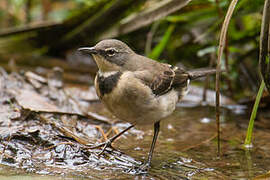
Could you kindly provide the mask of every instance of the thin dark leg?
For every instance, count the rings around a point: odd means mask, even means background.
[[[103,154],[105,150],[107,147],[111,147],[112,142],[114,141],[123,134],[127,131],[133,127],[135,126],[133,125],[131,125],[119,133],[107,140],[107,141],[94,146],[91,146],[90,149],[94,149],[99,147],[104,146],[102,150],[98,155],[99,155]]]
[[[157,139],[159,132],[160,127],[160,123],[159,121],[155,123],[154,126],[154,134],[151,146],[149,153],[148,158],[146,162],[147,165],[150,166],[154,150]]]
[[[143,165],[138,168],[135,168],[136,172],[136,174],[146,174],[148,170],[150,167],[151,162],[154,150],[154,149],[157,139],[160,127],[160,122],[156,122],[154,125],[154,134],[152,142],[149,153],[147,160]]]

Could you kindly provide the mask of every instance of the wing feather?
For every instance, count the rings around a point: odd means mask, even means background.
[[[176,88],[176,89],[187,86],[188,74],[183,69],[179,70],[170,66],[165,66],[164,70],[160,72],[154,73],[150,71],[141,71],[134,73],[136,74],[135,76],[143,82],[143,84],[147,85],[152,91],[156,96],[160,96],[169,92],[172,88]]]

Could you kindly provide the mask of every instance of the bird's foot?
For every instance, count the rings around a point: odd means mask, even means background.
[[[138,167],[136,167],[130,171],[132,174],[141,175],[147,174],[149,169],[150,169],[150,163],[146,162],[148,163],[145,163],[142,165]]]
[[[110,147],[111,149],[115,150],[112,146],[111,144],[119,137],[135,125],[131,125],[119,133],[115,135],[109,139],[105,142],[98,144],[99,145],[90,146],[90,149],[95,149],[103,146],[103,148],[101,152],[97,154],[99,155],[97,156],[99,156],[105,152],[106,148]]]
[[[113,140],[109,139],[108,140],[102,143],[92,146],[88,147],[91,149],[95,149],[103,146],[102,150],[100,150],[102,151],[98,153],[98,156],[102,155],[105,151],[107,147],[108,148],[114,149],[112,146],[112,141]]]

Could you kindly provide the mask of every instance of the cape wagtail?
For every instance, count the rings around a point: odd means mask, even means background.
[[[137,54],[123,42],[113,39],[106,40],[102,40],[93,47],[85,47],[77,49],[82,52],[93,56],[99,69],[95,78],[95,87],[98,95],[101,100],[110,111],[114,115],[120,119],[132,124],[127,128],[107,141],[93,147],[94,148],[104,146],[101,152],[102,154],[107,146],[108,148],[113,141],[135,125],[154,124],[154,134],[147,161],[139,169],[148,171],[147,170],[150,166],[151,160],[158,135],[160,126],[160,121],[174,112],[177,102],[188,92],[188,85],[191,80],[210,74],[214,74],[216,71],[212,69],[186,71],[182,68],[174,67],[168,64],[158,62],[143,56]]]

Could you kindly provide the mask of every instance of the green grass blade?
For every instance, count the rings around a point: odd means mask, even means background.
[[[153,59],[157,59],[159,58],[161,54],[164,50],[173,32],[175,28],[175,25],[173,24],[171,24],[166,31],[163,36],[162,39],[155,47],[150,53],[150,54],[147,55],[148,57]]]
[[[259,103],[264,89],[265,85],[264,81],[262,80],[259,90],[256,97],[255,103],[253,107],[252,113],[251,114],[248,128],[246,137],[244,145],[246,146],[244,147],[248,147],[251,146],[251,141],[254,124],[254,121],[256,117],[257,112]]]

